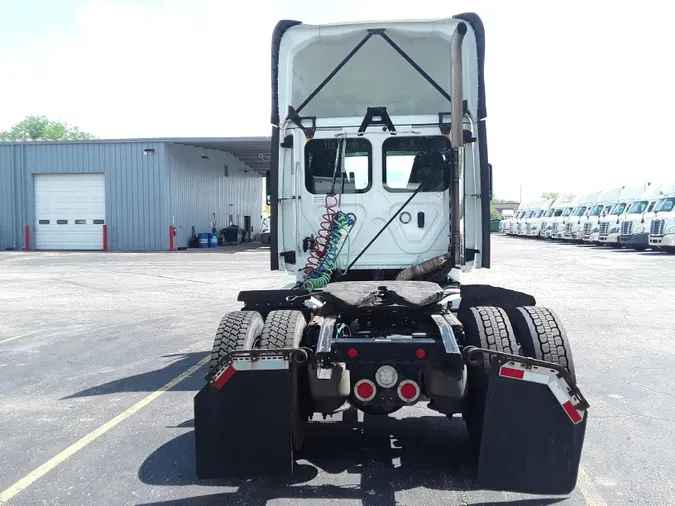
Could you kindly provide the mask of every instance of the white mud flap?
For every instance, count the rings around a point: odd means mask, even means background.
[[[481,485],[487,489],[549,495],[569,494],[575,489],[587,421],[588,404],[571,380],[561,367],[522,357],[510,361],[503,355],[498,357],[491,370],[485,409],[478,468],[478,479]]]
[[[292,357],[294,353],[303,354],[302,350],[253,350],[233,352],[214,374],[207,376],[208,382],[194,398],[196,473],[199,479],[236,478],[291,475],[294,465],[292,426],[292,392],[296,389],[294,369],[298,367],[298,362]]]

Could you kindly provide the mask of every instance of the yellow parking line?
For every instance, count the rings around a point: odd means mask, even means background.
[[[38,333],[41,331],[36,331],[28,333],[12,337],[2,340],[0,340],[0,344],[8,342],[24,337],[27,337]]]
[[[185,379],[191,375],[208,362],[209,358],[208,356],[190,368],[128,409],[102,425],[79,440],[3,491],[0,495],[0,504],[4,504],[35,482],[47,473],[103,434],[134,414]]]
[[[584,497],[588,506],[607,506],[606,502],[597,489],[589,476],[583,468],[579,468],[578,483],[579,489]]]

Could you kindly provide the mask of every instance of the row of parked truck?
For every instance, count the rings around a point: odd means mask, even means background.
[[[522,203],[512,216],[503,216],[500,222],[500,232],[511,235],[605,245],[617,248],[625,247],[639,251],[649,249],[675,253],[675,183],[665,183],[657,184],[647,183],[631,187],[622,186],[606,190],[597,191],[578,197],[560,197],[556,199],[543,199]]]

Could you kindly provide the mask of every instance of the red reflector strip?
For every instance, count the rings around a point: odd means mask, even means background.
[[[517,379],[523,379],[525,374],[525,370],[516,369],[502,366],[499,372],[500,376],[512,378]]]
[[[505,365],[500,368],[499,372],[499,376],[547,385],[554,396],[567,415],[574,424],[580,423],[583,419],[583,413],[576,409],[573,403],[574,397],[570,397],[566,383],[561,378],[557,378],[555,371],[535,366],[530,371],[524,365],[511,363],[510,361],[509,366]]]
[[[573,405],[571,401],[566,402],[561,405],[565,411],[574,424],[578,424],[582,421],[582,417]]]
[[[236,370],[231,364],[223,370],[212,382],[213,386],[217,388],[217,389],[221,389],[232,377],[235,374]]]

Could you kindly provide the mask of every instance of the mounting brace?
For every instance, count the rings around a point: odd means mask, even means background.
[[[388,130],[391,132],[397,132],[387,112],[386,107],[368,107],[367,112],[357,133],[361,136],[369,126],[375,126],[380,125],[384,126],[383,130]]]
[[[299,115],[295,109],[291,105],[288,108],[288,118],[296,124],[300,128],[301,128],[307,139],[312,139],[316,131],[316,116],[307,116],[303,117]],[[306,120],[311,120],[312,126],[306,126],[301,123]]]

